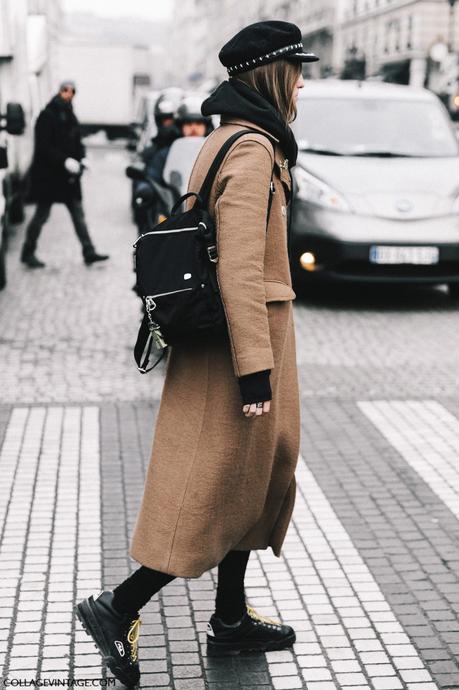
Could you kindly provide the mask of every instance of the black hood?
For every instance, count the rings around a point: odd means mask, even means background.
[[[278,139],[281,147],[289,163],[289,169],[296,164],[298,149],[294,135],[290,127],[284,123],[276,109],[263,96],[243,82],[235,78],[231,78],[227,81],[222,82],[212,94],[202,103],[201,110],[203,115],[207,116],[218,114],[247,120],[261,127]]]

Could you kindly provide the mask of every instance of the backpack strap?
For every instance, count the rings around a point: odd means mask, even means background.
[[[217,153],[209,169],[199,191],[199,196],[202,200],[203,207],[207,207],[209,199],[211,188],[217,173],[222,163],[224,158],[234,142],[247,133],[252,133],[261,134],[271,141],[274,149],[275,140],[270,136],[259,130],[246,128],[235,133],[228,138]],[[270,195],[268,205],[270,208],[272,198],[273,184],[272,182],[273,172],[272,173],[270,187]]]
[[[197,197],[196,202],[205,208],[207,206],[212,185],[219,168],[226,154],[234,142],[242,136],[249,132],[260,133],[270,140],[274,147],[274,139],[263,133],[258,130],[250,129],[246,129],[235,133],[228,138],[217,153],[202,184],[201,188],[198,194],[190,192],[180,199],[173,207],[172,212],[173,214],[184,199],[194,195]],[[134,349],[134,356],[139,371],[144,374],[152,370],[163,358],[169,346],[165,346],[161,354],[153,365],[147,368],[153,345],[154,339],[154,334],[149,321],[147,313],[145,313],[138,334],[136,343]],[[273,177],[274,173],[274,166],[273,166],[270,183],[266,227],[268,223],[274,189]],[[207,248],[215,250],[214,254],[209,254],[209,257],[212,262],[218,261],[218,256],[215,244],[213,242]]]

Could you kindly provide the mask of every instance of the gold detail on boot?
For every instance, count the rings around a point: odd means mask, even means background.
[[[281,622],[258,614],[254,608],[248,605],[247,606],[247,611],[250,617],[261,622],[278,626],[281,625]]]
[[[138,651],[138,643],[140,632],[141,618],[133,619],[128,632],[127,639],[131,646],[131,659],[134,663],[137,661]]]

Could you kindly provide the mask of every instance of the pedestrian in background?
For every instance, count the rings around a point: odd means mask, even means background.
[[[30,173],[29,200],[37,203],[35,211],[26,230],[26,234],[21,253],[21,261],[31,268],[40,268],[46,266],[35,254],[38,239],[44,224],[48,220],[53,203],[64,203],[69,210],[76,234],[81,244],[84,261],[87,265],[108,259],[108,255],[102,255],[97,253],[90,237],[84,214],[80,179],[83,170],[87,165],[85,157],[85,148],[82,142],[77,118],[73,110],[72,103],[76,90],[74,82],[66,81],[61,84],[58,92],[40,113],[35,124],[35,140],[34,153]]]
[[[145,165],[146,172],[150,178],[163,185],[163,172],[168,153],[171,146],[174,141],[182,135],[176,121],[176,107],[172,101],[163,95],[161,95],[156,102],[154,110],[154,117],[157,128],[157,132],[151,140],[151,144],[141,153],[141,157]]]
[[[139,610],[155,594],[176,577],[196,578],[218,564],[218,583],[215,610],[207,626],[208,654],[233,654],[245,650],[279,650],[291,646],[296,638],[293,628],[261,615],[246,603],[244,579],[250,551],[270,548],[279,557],[292,512],[296,493],[295,471],[299,450],[300,412],[292,301],[295,296],[292,287],[287,246],[287,204],[291,194],[290,168],[296,163],[297,145],[289,124],[295,117],[298,91],[304,85],[300,63],[319,59],[311,53],[304,53],[299,27],[283,21],[266,21],[250,25],[233,37],[218,54],[230,77],[202,104],[203,115],[221,114],[221,125],[206,139],[194,165],[188,190],[198,191],[218,150],[231,135],[248,127],[254,130],[240,137],[229,150],[213,182],[208,210],[216,222],[219,259],[216,268],[228,325],[228,338],[171,347],[145,489],[128,553],[142,566],[114,589],[83,600],[76,607],[79,618],[100,649],[113,673],[125,684],[135,684],[141,675],[138,662]],[[269,214],[270,187],[273,193]]]

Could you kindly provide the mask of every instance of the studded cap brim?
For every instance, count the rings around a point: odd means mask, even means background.
[[[320,60],[314,53],[294,52],[303,49],[303,45],[300,41],[299,43],[289,45],[260,56],[246,60],[238,64],[227,66],[227,71],[230,76],[238,73],[252,69],[259,65],[268,63],[280,58],[301,60],[303,62],[310,62]]]
[[[286,59],[297,59],[303,62],[311,62],[318,61],[319,57],[313,53],[295,53],[293,54],[285,55]]]

